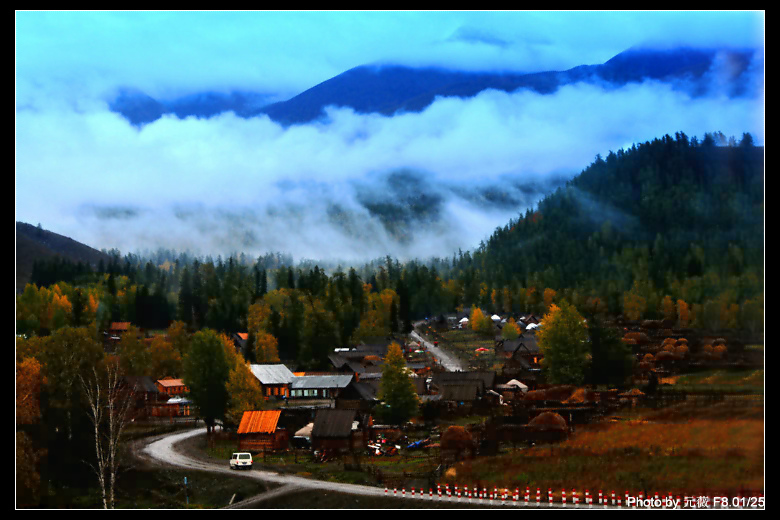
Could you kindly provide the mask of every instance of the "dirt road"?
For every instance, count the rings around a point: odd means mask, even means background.
[[[485,502],[470,498],[444,495],[440,497],[434,492],[433,496],[398,492],[396,496],[391,490],[361,485],[322,481],[262,470],[238,471],[229,469],[228,462],[220,463],[213,463],[195,459],[175,449],[174,445],[188,438],[207,433],[204,427],[156,438],[136,452],[139,457],[149,463],[165,466],[175,466],[180,468],[228,474],[279,485],[279,487],[229,506],[229,508],[251,508],[261,504],[263,500],[274,498],[287,493],[296,493],[302,490],[317,490],[365,496],[392,498],[398,500],[415,500],[419,502],[419,508],[439,507],[516,508],[534,507],[534,503],[524,504],[522,498],[515,502],[511,495],[500,498],[496,495],[495,501]],[[561,504],[550,504],[545,507],[561,508],[566,506]]]
[[[439,362],[446,370],[451,372],[456,371],[465,371],[460,361],[455,356],[436,346],[415,331],[412,331],[410,335],[414,340],[422,343],[428,351],[430,351]]]
[[[284,475],[274,472],[253,469],[249,471],[237,471],[229,469],[227,460],[222,464],[205,462],[187,456],[173,449],[176,443],[193,436],[205,434],[206,428],[200,428],[158,438],[140,450],[139,455],[148,461],[167,466],[175,466],[187,469],[199,470],[245,477],[280,485],[289,490],[299,488],[324,490],[368,496],[385,496],[384,490],[374,487],[350,484],[320,481],[291,475]]]

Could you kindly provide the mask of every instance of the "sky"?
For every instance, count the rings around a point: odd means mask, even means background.
[[[731,100],[715,93],[694,99],[668,85],[648,81],[611,91],[591,84],[572,84],[550,95],[488,91],[469,99],[441,98],[422,112],[392,116],[360,115],[346,109],[329,109],[329,121],[285,128],[264,117],[244,119],[229,113],[207,119],[165,117],[138,129],[107,107],[119,88],[134,88],[161,100],[206,91],[251,91],[282,101],[354,67],[371,63],[446,67],[458,70],[536,72],[603,63],[628,48],[690,46],[764,50],[764,13],[745,11],[640,12],[404,11],[348,12],[340,11],[208,12],[16,11],[16,220],[38,225],[100,249],[118,248],[122,253],[164,247],[206,254],[289,252],[296,258],[361,260],[390,254],[403,258],[450,255],[459,248],[470,249],[540,199],[548,183],[575,176],[600,154],[682,130],[691,137],[714,131],[738,137],[749,131],[760,145],[764,142],[763,60],[753,95]],[[367,192],[388,190],[387,176],[398,171],[414,172],[416,181],[436,196],[439,220],[398,242],[359,202]],[[468,196],[485,187],[503,190],[518,203],[516,207],[492,209]]]

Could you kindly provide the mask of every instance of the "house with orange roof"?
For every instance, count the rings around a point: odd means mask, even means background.
[[[231,337],[234,345],[237,351],[245,354],[249,345],[248,346],[249,334],[247,333],[234,333]]]
[[[171,397],[172,396],[178,396],[182,394],[189,393],[189,388],[184,384],[182,379],[176,379],[168,377],[154,382],[159,392],[165,396]]]
[[[261,411],[248,411],[244,412],[237,431],[239,446],[239,451],[252,451],[283,450],[288,448],[289,442],[289,435],[286,429],[277,427],[282,411],[280,410],[263,410]]]

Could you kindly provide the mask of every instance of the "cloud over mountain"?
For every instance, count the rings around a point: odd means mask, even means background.
[[[474,70],[477,62],[495,69],[510,62],[515,71],[565,70],[580,63],[599,63],[612,57],[599,46],[581,49],[581,61],[572,61],[575,40],[557,33],[555,38],[527,23],[525,33],[493,16],[465,19],[452,13],[435,19],[427,32],[415,32],[425,19],[397,14],[381,19],[369,14],[357,16],[302,15],[295,26],[299,39],[308,30],[320,35],[322,47],[292,55],[290,25],[257,35],[228,15],[184,14],[82,15],[95,20],[61,38],[61,22],[77,15],[33,17],[37,26],[23,19],[17,64],[16,219],[36,223],[90,245],[127,251],[165,247],[209,253],[289,251],[297,258],[364,259],[389,254],[401,257],[449,256],[460,247],[467,250],[589,164],[596,155],[681,130],[694,137],[716,130],[735,137],[749,131],[763,144],[763,59],[743,77],[753,78],[738,95],[725,95],[719,84],[734,64],[724,59],[707,71],[709,89],[695,91],[678,81],[638,81],[626,84],[574,81],[546,93],[524,88],[513,92],[490,89],[466,97],[438,96],[418,111],[402,111],[391,115],[328,107],[324,117],[304,124],[284,125],[263,114],[224,112],[185,117],[164,114],[145,125],[134,125],[109,107],[120,86],[131,86],[147,93],[154,102],[177,100],[197,104],[212,94],[220,103],[250,92],[255,107],[313,86],[301,80],[306,64],[321,81],[362,63],[404,63],[423,66],[459,65],[460,70]],[[362,50],[346,57],[323,34],[341,34],[348,48]],[[410,31],[405,43],[380,42],[384,34],[401,34]],[[529,19],[556,24],[552,16],[529,15]],[[382,30],[358,24],[379,20]],[[614,41],[631,44],[627,35],[613,36]],[[276,12],[257,17],[283,21]],[[538,62],[508,59],[533,55]],[[376,43],[372,58],[362,53]],[[177,37],[192,47],[173,45]],[[187,18],[193,24],[171,24]]]

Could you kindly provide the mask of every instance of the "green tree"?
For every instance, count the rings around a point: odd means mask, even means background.
[[[402,424],[418,413],[419,400],[415,387],[406,368],[405,361],[400,346],[394,342],[389,345],[382,370],[382,378],[380,382],[379,399],[384,402],[384,407],[380,407],[379,412],[380,419],[391,424]]]
[[[633,367],[633,359],[631,349],[623,342],[617,329],[605,326],[597,316],[589,315],[587,321],[591,353],[590,374],[590,383],[596,385],[620,386],[630,377]]]
[[[507,321],[503,327],[501,331],[501,335],[503,339],[510,340],[516,339],[520,334],[520,330],[515,321],[510,317]]]
[[[560,305],[552,304],[550,310],[542,319],[542,325],[536,333],[537,341],[539,347],[544,356],[542,363],[548,382],[555,384],[568,384],[579,385],[584,382],[589,369],[590,361],[590,350],[588,328],[584,319],[571,304],[563,300]]]
[[[152,364],[152,360],[150,350],[147,346],[138,328],[131,325],[121,338],[118,347],[118,354],[124,374],[131,376],[143,376],[149,374]]]
[[[190,397],[199,410],[200,415],[206,424],[209,434],[213,429],[216,420],[224,417],[229,401],[229,397],[226,385],[228,381],[230,369],[226,357],[221,338],[214,330],[205,329],[193,335],[189,351],[183,362],[183,381],[190,390]]]

